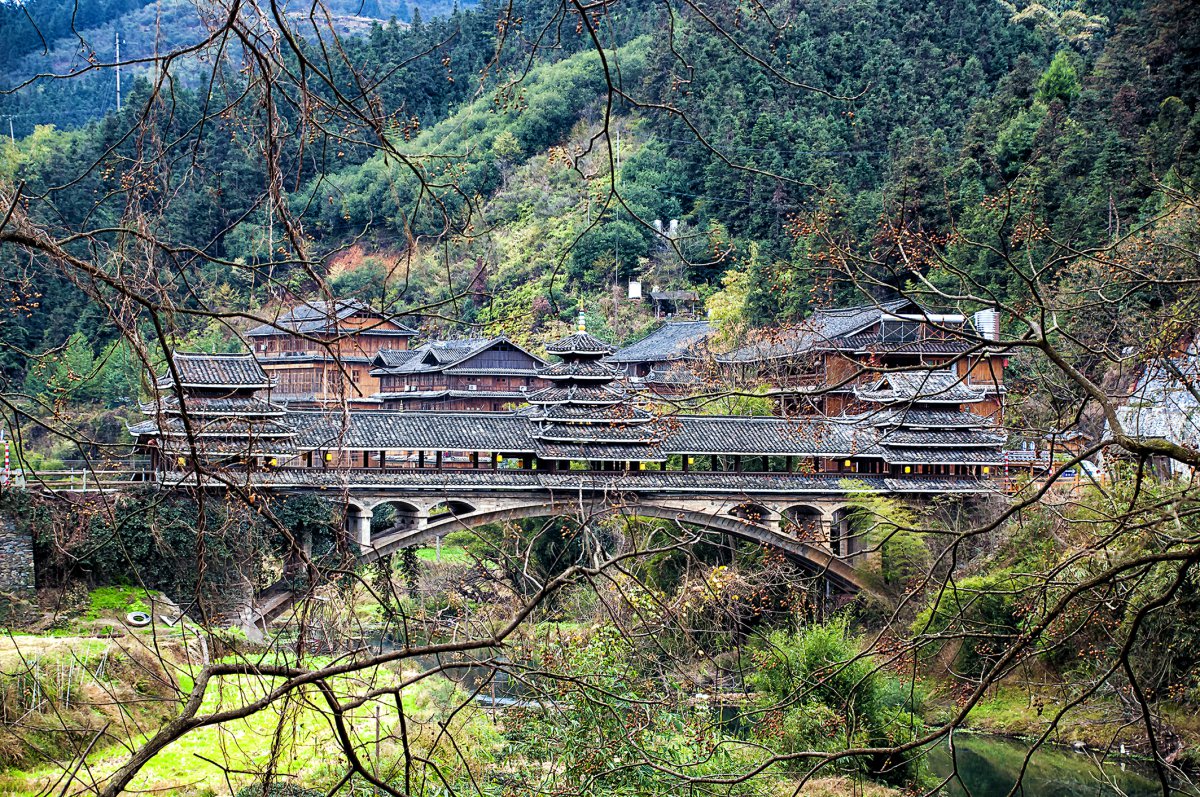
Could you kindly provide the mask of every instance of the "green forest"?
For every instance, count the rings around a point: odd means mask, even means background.
[[[546,313],[564,315],[579,295],[598,308],[612,304],[611,286],[631,279],[711,294],[732,290],[736,313],[752,325],[801,319],[817,300],[851,296],[822,265],[831,241],[855,241],[867,248],[899,229],[931,238],[1007,239],[1014,250],[1035,244],[1011,239],[1009,199],[1033,209],[1055,236],[1079,248],[1102,245],[1158,217],[1172,191],[1196,180],[1195,7],[1165,0],[1070,8],[1012,7],[990,2],[813,4],[773,19],[742,18],[737,5],[714,7],[712,20],[739,25],[739,47],[770,58],[753,60],[685,15],[669,20],[656,4],[622,4],[606,14],[604,36],[623,89],[613,98],[585,33],[565,31],[554,6],[533,3],[514,12],[523,39],[549,25],[557,37],[552,48],[497,50],[496,19],[504,7],[488,3],[408,26],[385,22],[343,42],[349,61],[380,81],[378,98],[405,159],[352,137],[316,151],[297,135],[280,134],[284,199],[303,237],[275,233],[252,113],[238,106],[205,124],[183,167],[149,177],[132,169],[148,136],[130,137],[130,126],[149,111],[159,146],[191,128],[227,87],[185,84],[157,97],[144,77],[129,80],[123,110],[69,130],[44,126],[4,148],[2,179],[19,182],[31,214],[51,225],[102,228],[134,211],[194,256],[180,255],[171,271],[201,287],[194,299],[231,312],[315,291],[314,276],[398,310],[452,303],[454,322],[535,331]],[[4,374],[23,380],[24,354],[63,348],[76,338],[77,356],[104,357],[115,332],[73,286],[8,260],[10,312],[4,322]],[[986,251],[950,244],[945,254],[981,285],[1007,299],[1021,296]],[[620,135],[619,171],[607,175],[615,139],[592,147],[577,169],[555,153],[582,151],[606,116]],[[317,273],[297,259],[354,245],[358,268]],[[222,262],[275,263],[272,285],[250,284]],[[904,286],[892,263],[873,263],[879,288]],[[679,220],[675,243],[654,232],[653,220]],[[15,93],[35,115],[43,89]],[[211,331],[182,324],[174,334],[202,341]],[[611,334],[620,343],[645,327],[644,321]],[[463,300],[482,268],[487,289]],[[405,55],[432,49],[436,56],[408,63]],[[674,40],[654,34],[670,23]]]

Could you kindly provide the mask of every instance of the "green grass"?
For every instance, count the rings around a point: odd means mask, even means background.
[[[116,586],[107,586],[92,590],[89,596],[90,604],[84,618],[86,620],[95,620],[105,616],[123,617],[126,613],[137,612],[150,612],[150,598],[146,591],[138,587]]]
[[[160,793],[188,797],[227,793],[252,783],[271,761],[277,728],[282,728],[274,753],[276,772],[292,775],[302,782],[323,781],[329,777],[328,767],[335,761],[336,740],[318,693],[312,689],[243,719],[198,729],[164,749],[147,764],[129,787],[130,793]],[[396,743],[388,735],[396,732],[397,714],[394,703],[383,700],[366,704],[348,715],[349,725],[362,746],[360,754],[367,758],[374,748],[376,707],[380,713],[382,734],[381,759],[396,754]],[[276,681],[244,676],[222,679],[219,688],[209,688],[201,713],[239,706],[264,694]],[[10,771],[0,775],[0,793],[23,797],[38,794],[62,774],[57,766],[45,766],[29,771]],[[91,778],[102,779],[115,771],[127,758],[127,751],[117,746],[89,758],[87,767],[79,770]],[[403,703],[407,715],[419,714],[426,695],[424,686],[404,690]],[[335,683],[343,698],[368,688],[362,679],[345,678]],[[380,669],[362,676],[376,686],[398,680],[394,673]],[[219,762],[235,774],[228,775],[212,761]],[[149,737],[143,736],[132,741],[134,746]],[[181,677],[181,686],[191,686]]]
[[[474,561],[465,548],[459,545],[452,545],[442,544],[440,558],[441,563],[458,564],[467,564]],[[416,555],[421,561],[430,562],[437,561],[437,551],[435,547],[417,548]]]

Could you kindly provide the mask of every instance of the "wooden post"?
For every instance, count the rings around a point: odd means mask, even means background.
[[[418,456],[417,465],[418,469],[423,469],[425,466],[425,452],[422,450],[418,452]]]
[[[436,470],[441,471],[443,467],[443,453],[440,449],[435,454],[435,466]]]

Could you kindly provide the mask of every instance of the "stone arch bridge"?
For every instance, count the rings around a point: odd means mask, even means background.
[[[979,495],[979,483],[940,479],[895,479],[862,476],[852,481],[824,475],[654,472],[598,473],[483,472],[403,473],[351,469],[342,471],[282,471],[257,476],[255,487],[281,493],[319,493],[344,503],[346,533],[359,550],[359,561],[366,564],[406,548],[427,545],[452,532],[509,520],[556,516],[593,520],[616,515],[665,519],[724,533],[779,549],[842,591],[879,591],[879,586],[862,569],[870,555],[849,527],[849,493],[856,491],[879,492],[919,500],[942,494]],[[294,598],[281,588],[262,596],[254,612],[253,624],[261,624],[282,615]],[[392,526],[372,534],[372,519],[383,506],[392,508]]]

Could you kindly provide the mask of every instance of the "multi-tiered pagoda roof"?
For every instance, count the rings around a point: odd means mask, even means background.
[[[602,360],[613,352],[613,347],[588,333],[581,313],[578,331],[546,347],[548,352],[561,360],[538,370],[538,375],[551,382],[551,386],[528,397],[530,408],[524,412],[534,425],[532,432],[543,457],[553,460],[628,461],[654,461],[663,459],[659,446],[661,436],[653,415],[640,407],[624,385],[622,373]]]
[[[141,441],[155,440],[154,455],[167,458],[178,467],[188,463],[216,466],[257,464],[270,465],[295,456],[295,430],[288,420],[286,408],[270,402],[271,380],[251,354],[178,353],[172,357],[172,366],[154,380],[159,393],[154,401],[140,406],[149,419],[129,427],[130,433]]]

